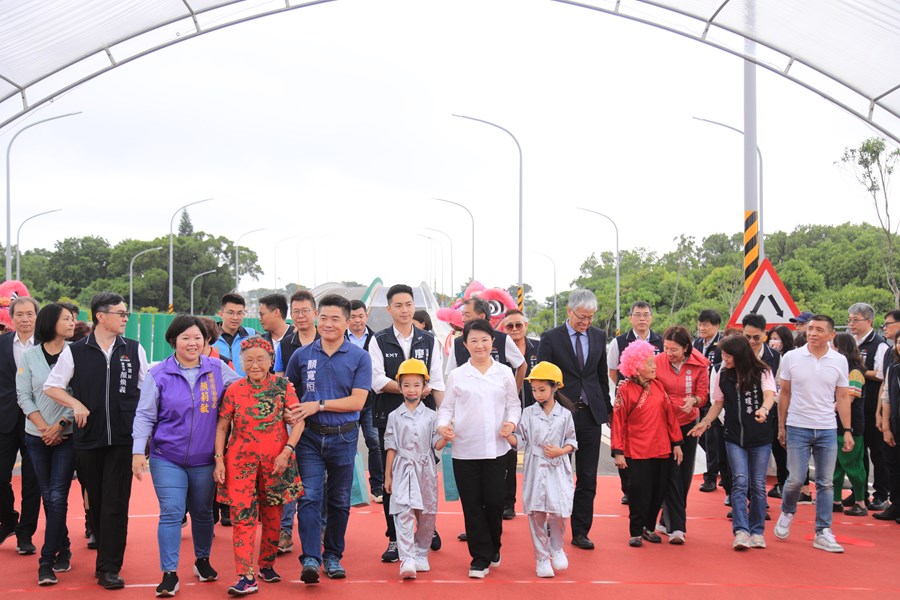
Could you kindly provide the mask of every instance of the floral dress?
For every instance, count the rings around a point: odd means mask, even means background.
[[[272,475],[274,460],[283,450],[288,440],[287,428],[284,422],[284,409],[299,405],[299,400],[291,383],[286,379],[271,375],[260,385],[253,384],[246,378],[232,384],[226,391],[218,415],[232,420],[232,429],[224,459],[226,470],[225,483],[218,488],[217,501],[232,506],[232,514],[237,520],[257,519],[260,505],[268,506],[280,505],[297,499],[303,492],[295,457],[292,453],[287,468],[281,476]]]

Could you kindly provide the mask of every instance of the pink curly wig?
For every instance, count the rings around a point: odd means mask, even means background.
[[[619,370],[624,376],[629,378],[637,374],[639,368],[643,366],[648,358],[653,357],[655,352],[654,346],[647,342],[642,340],[635,340],[621,353]]]

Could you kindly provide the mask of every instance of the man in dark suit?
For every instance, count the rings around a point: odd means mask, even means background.
[[[578,447],[576,454],[576,482],[571,521],[572,531],[572,544],[582,549],[594,549],[594,544],[588,537],[592,523],[601,438],[602,425],[607,422],[612,410],[607,370],[606,333],[591,324],[598,307],[594,293],[585,289],[575,289],[570,295],[567,310],[567,321],[562,325],[544,332],[541,337],[538,359],[551,362],[562,369],[565,393],[575,404],[574,418]]]
[[[36,549],[32,541],[38,522],[40,494],[34,469],[25,447],[25,417],[17,403],[16,376],[22,353],[34,345],[34,332],[38,303],[31,297],[21,297],[13,300],[10,307],[10,312],[15,331],[0,336],[0,544],[15,532],[17,539],[17,553],[24,555],[34,554]],[[21,473],[21,517],[15,510],[15,496],[10,482],[17,455],[20,451],[22,456]]]

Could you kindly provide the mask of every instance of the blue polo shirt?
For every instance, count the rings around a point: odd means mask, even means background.
[[[316,341],[300,348],[292,355],[285,371],[285,375],[293,384],[301,402],[318,402],[322,399],[329,400],[348,397],[354,389],[370,390],[372,378],[371,360],[369,354],[346,339],[338,350],[331,357],[323,351],[321,338]],[[309,417],[310,420],[324,426],[339,426],[359,419],[359,411],[342,413],[332,412],[321,412]]]

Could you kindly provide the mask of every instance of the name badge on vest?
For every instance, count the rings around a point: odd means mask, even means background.
[[[133,377],[133,368],[131,360],[127,355],[123,354],[120,358],[120,370],[119,393],[126,394],[127,384]]]

